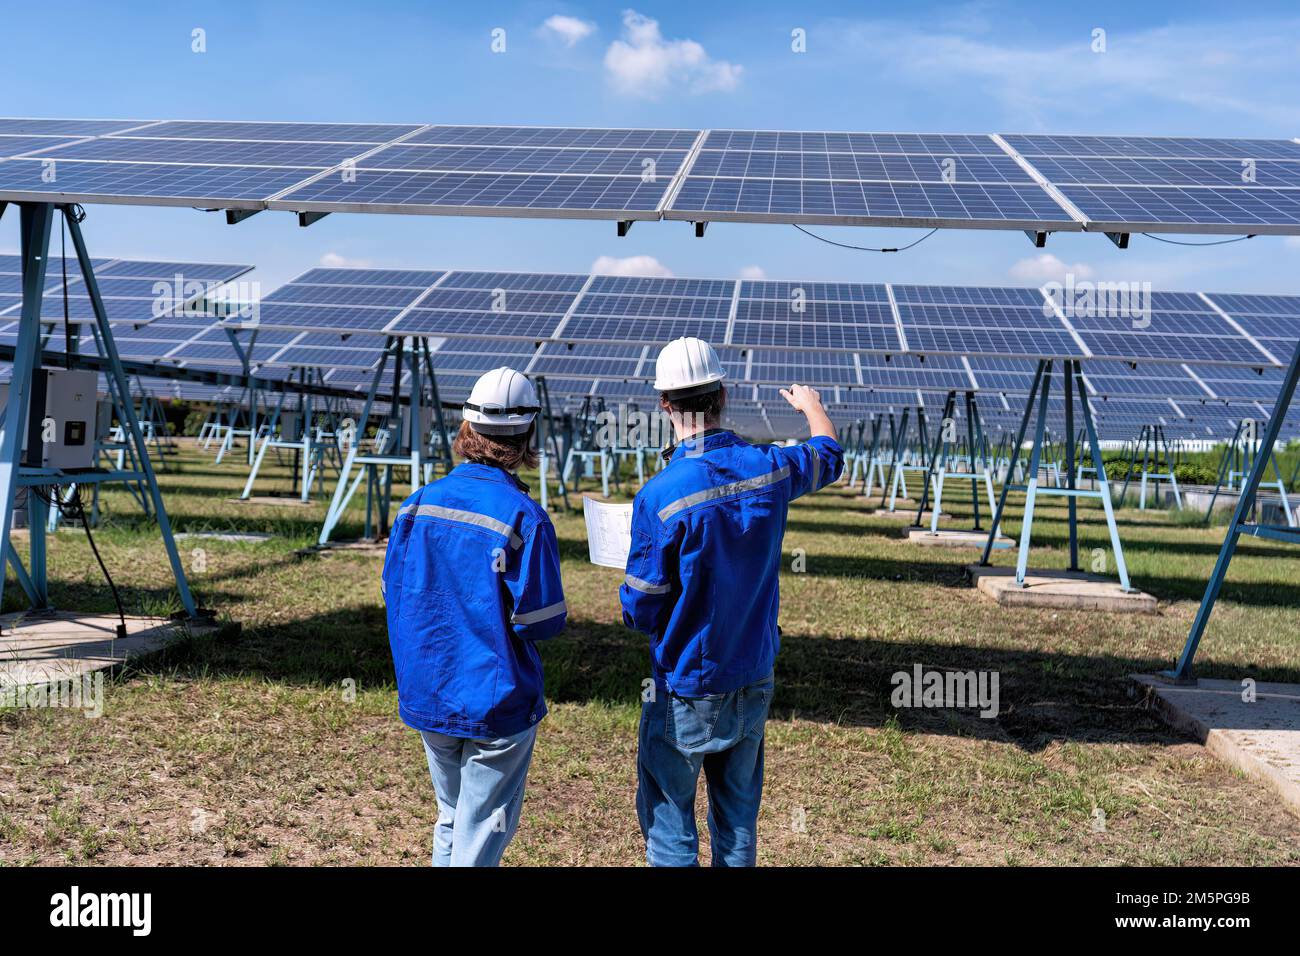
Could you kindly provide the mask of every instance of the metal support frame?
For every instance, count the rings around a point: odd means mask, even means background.
[[[1038,364],[1033,385],[1020,424],[1015,445],[1011,448],[1012,464],[1002,488],[989,537],[986,541],[980,564],[988,567],[997,531],[1001,525],[1009,490],[1023,491],[1026,495],[1017,556],[1016,581],[1022,588],[1025,584],[1035,505],[1039,496],[1061,496],[1069,498],[1070,550],[1070,569],[1078,570],[1077,510],[1074,503],[1076,498],[1099,498],[1102,504],[1121,586],[1126,593],[1132,591],[1115,520],[1110,488],[1103,469],[1099,470],[1096,490],[1083,490],[1076,487],[1076,470],[1073,458],[1067,463],[1067,487],[1039,487],[1039,472],[1046,435],[1046,420],[1049,403],[1053,360],[1042,360]],[[1073,404],[1077,400],[1084,422],[1089,448],[1095,461],[1101,461],[1100,447],[1079,360],[1062,360],[1067,422],[1067,455],[1073,456]],[[1011,475],[1022,452],[1027,428],[1036,407],[1037,411],[1035,430],[1026,483],[1022,485],[1013,483]]]
[[[927,492],[931,485],[934,491],[934,499],[931,509],[929,534],[938,535],[942,504],[943,489],[947,479],[970,482],[973,513],[973,531],[982,531],[979,495],[981,483],[987,496],[990,516],[994,514],[996,507],[992,472],[974,392],[967,390],[964,399],[967,429],[965,455],[952,447],[955,443],[948,439],[946,427],[942,427],[937,437],[928,475]],[[943,426],[955,413],[955,392],[950,390],[945,402]],[[923,495],[913,526],[920,527],[928,498]],[[968,470],[956,470],[951,466],[959,459],[964,459]]]
[[[929,444],[928,423],[923,406],[916,406],[916,425],[917,437],[915,449],[917,464],[912,464],[912,449],[907,443],[906,430],[902,430],[902,438],[903,450],[901,455],[891,467],[892,480],[887,490],[888,498],[888,511],[895,512],[897,495],[900,491],[905,499],[912,497],[906,483],[906,473],[911,472],[921,475],[923,486],[922,492],[924,508],[924,499],[928,494],[928,487],[930,464],[934,457],[927,452]]]
[[[433,477],[435,458],[448,473],[452,468],[451,441],[448,435],[427,341],[422,337],[388,336],[379,362],[376,366],[353,440],[349,444],[318,540],[318,546],[325,546],[361,484],[366,486],[365,538],[384,537],[388,532],[393,493],[393,469],[409,468],[411,494]],[[361,452],[361,443],[390,359],[393,365],[389,419],[394,428],[379,428],[370,452]],[[432,431],[426,435],[421,414],[427,398],[433,413]],[[404,364],[409,361],[405,420],[402,414]],[[433,449],[435,433],[438,447]]]
[[[1226,486],[1229,491],[1233,490],[1236,474],[1247,475],[1257,458],[1264,457],[1266,462],[1271,461],[1275,476],[1275,481],[1260,480],[1260,488],[1277,488],[1281,508],[1288,527],[1297,527],[1297,519],[1291,507],[1286,481],[1283,479],[1274,449],[1265,447],[1255,434],[1253,428],[1247,429],[1245,421],[1238,421],[1231,442],[1225,447],[1216,479],[1216,486],[1206,510],[1203,522],[1209,524],[1220,490]],[[1252,521],[1258,508],[1257,494],[1249,513]],[[1292,476],[1291,485],[1295,486],[1296,474],[1300,472],[1300,461]]]
[[[603,496],[608,498],[610,494],[611,477],[615,489],[621,491],[618,470],[619,461],[612,449],[599,441],[600,420],[606,409],[604,399],[587,396],[575,420],[575,433],[567,448],[561,473],[562,481],[569,481],[574,472],[574,463],[581,463],[582,467],[576,477],[572,478],[575,492],[580,484],[583,469],[588,466],[599,467]]]
[[[563,501],[563,509],[567,512],[570,508],[567,486],[563,473],[561,440],[555,426],[556,418],[552,407],[548,384],[544,376],[540,376],[535,380],[542,410],[539,416],[539,428],[536,435],[538,451],[539,485],[539,501],[544,510],[549,508],[549,473],[551,465],[555,466],[559,492]]]
[[[92,264],[80,227],[79,216],[70,206],[47,203],[19,203],[20,219],[23,299],[3,435],[0,444],[0,537],[5,543],[5,555],[34,608],[49,607],[46,559],[46,515],[37,495],[29,494],[29,567],[24,569],[10,538],[16,495],[20,487],[83,485],[112,481],[139,482],[147,494],[186,614],[193,620],[200,616],[190,590],[156,478]],[[23,462],[23,436],[29,416],[33,377],[41,366],[40,325],[51,230],[56,214],[62,214],[71,237],[95,320],[91,330],[106,361],[110,395],[124,429],[124,440],[135,471],[117,469],[71,474]],[[0,573],[0,600],[3,596],[4,576]],[[0,203],[0,216],[6,207]]]
[[[1163,676],[1179,681],[1191,681],[1194,658],[1217,600],[1241,534],[1300,544],[1300,531],[1294,528],[1250,523],[1246,519],[1254,505],[1256,495],[1278,439],[1282,424],[1292,403],[1300,376],[1300,341],[1296,347],[1262,440],[1261,453],[1256,454],[1248,477],[1239,498],[1212,573],[1182,652],[1172,671],[1163,672]]]
[[[889,470],[886,479],[881,485],[882,493],[879,507],[884,508],[894,481],[895,471],[906,452],[906,443],[911,407],[905,407],[895,428],[894,414],[890,412],[890,437]]]
[[[1158,502],[1161,481],[1168,482],[1173,490],[1176,507],[1181,511],[1183,506],[1181,492],[1175,472],[1174,459],[1163,426],[1158,424],[1143,425],[1136,439],[1130,446],[1125,477],[1118,500],[1118,506],[1123,507],[1126,500],[1128,488],[1136,470],[1139,454],[1142,460],[1141,468],[1138,474],[1139,484],[1139,510],[1146,511],[1148,481],[1155,481],[1155,492]]]

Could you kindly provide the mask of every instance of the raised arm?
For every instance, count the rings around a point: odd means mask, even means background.
[[[818,391],[813,388],[793,383],[789,389],[781,389],[780,393],[790,405],[805,416],[813,437],[825,437],[837,441],[837,432],[822,404]]]

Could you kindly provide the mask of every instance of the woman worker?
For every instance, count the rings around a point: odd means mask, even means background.
[[[434,835],[433,866],[497,866],[517,827],[538,724],[545,715],[542,666],[534,642],[555,636],[563,629],[566,617],[556,536],[548,514],[532,500],[514,472],[537,461],[531,444],[539,405],[533,385],[518,371],[503,367],[482,375],[472,390],[452,449],[465,460],[446,476],[420,489],[402,504],[389,539],[382,582],[402,720],[421,733],[439,809]]]

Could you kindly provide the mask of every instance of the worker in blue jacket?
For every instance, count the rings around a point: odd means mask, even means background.
[[[658,357],[655,386],[678,439],[665,468],[638,491],[633,508],[631,548],[620,593],[625,623],[650,637],[654,686],[643,706],[639,732],[637,809],[650,865],[693,866],[699,859],[694,803],[701,768],[707,781],[713,865],[753,866],[756,858],[756,829],[762,789],[765,722],[773,691],[773,668],[779,645],[779,571],[789,503],[840,478],[844,454],[816,390],[795,384],[780,394],[807,418],[812,438],[793,447],[755,446],[719,426],[726,398],[723,369],[714,350],[700,339],[682,338],[667,345]]]
[[[496,866],[517,827],[538,724],[545,715],[542,666],[535,643],[559,634],[566,618],[556,534],[547,513],[532,500],[514,472],[537,461],[531,442],[539,406],[533,385],[517,371],[503,367],[481,376],[472,390],[453,449],[464,460],[445,477],[421,488],[402,504],[390,536],[383,573],[388,628],[403,721],[421,733],[439,809],[434,838],[434,866]]]

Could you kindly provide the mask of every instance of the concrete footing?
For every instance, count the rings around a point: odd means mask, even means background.
[[[876,508],[865,512],[868,516],[879,517],[897,518],[903,520],[911,521],[915,519],[915,506],[909,509],[905,505],[901,505],[892,512],[887,508]]]
[[[1171,684],[1154,675],[1130,675],[1145,696],[1171,726],[1200,740],[1213,755],[1275,789],[1290,810],[1300,815],[1300,685],[1262,682],[1249,686],[1235,680],[1201,679],[1189,684]]]
[[[931,547],[966,548],[983,548],[988,540],[988,534],[984,531],[940,529],[933,534],[927,526],[922,528],[908,527],[901,529],[901,535],[912,543],[922,546]],[[994,549],[1007,549],[1013,546],[1013,541],[1004,535],[999,535],[995,540]]]
[[[1014,567],[984,567],[974,563],[966,568],[973,585],[982,593],[1006,607],[1043,607],[1123,613],[1156,613],[1157,601],[1153,596],[1139,591],[1125,593],[1116,580],[1080,572],[1028,570],[1023,587],[1016,583]]]
[[[63,611],[27,611],[0,616],[0,687],[42,684],[75,679],[119,665],[133,657],[154,651],[187,632],[209,631],[217,626],[193,625],[166,619],[127,616],[127,638],[119,639],[116,635],[119,617],[109,614],[85,614]]]

